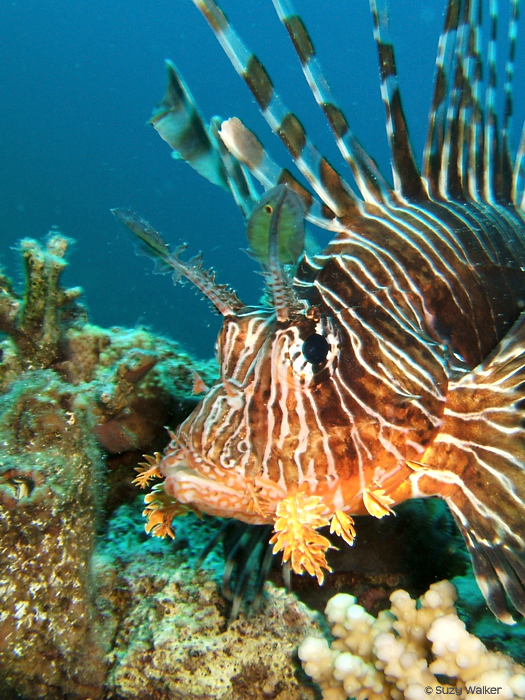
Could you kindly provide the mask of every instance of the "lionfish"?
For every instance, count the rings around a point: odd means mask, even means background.
[[[149,224],[127,210],[115,210],[162,265],[194,283],[225,318],[215,346],[220,375],[188,418],[173,433],[164,454],[149,458],[136,481],[144,487],[151,477],[163,478],[146,497],[147,530],[158,536],[173,535],[172,518],[190,510],[273,527],[272,546],[299,575],[306,572],[323,581],[330,540],[318,531],[325,526],[351,545],[356,535],[352,516],[366,514],[381,518],[407,499],[437,497],[446,501],[468,548],[477,580],[491,611],[504,622],[512,623],[512,606],[525,615],[525,205],[525,128],[513,162],[509,142],[519,0],[510,0],[509,55],[506,71],[502,125],[499,129],[496,102],[497,6],[490,2],[486,76],[484,80],[481,0],[448,0],[444,28],[438,44],[436,80],[421,171],[414,158],[401,101],[393,47],[385,32],[379,0],[370,0],[394,180],[391,184],[359,142],[331,93],[306,28],[288,0],[272,0],[278,15],[290,35],[311,91],[327,119],[357,187],[352,188],[314,147],[297,117],[284,106],[260,60],[247,49],[214,0],[193,0],[257,101],[271,129],[280,137],[309,188],[272,160],[256,136],[238,118],[205,124],[185,83],[168,62],[169,89],[150,122],[174,151],[208,179],[230,190],[252,226],[251,253],[262,265],[269,304],[249,307],[202,266],[200,256],[184,263]],[[324,251],[311,257],[304,252],[300,221],[304,219],[334,234]],[[268,192],[260,200],[253,178]]]

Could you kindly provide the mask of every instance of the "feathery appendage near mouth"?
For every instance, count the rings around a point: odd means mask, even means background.
[[[392,500],[377,484],[373,484],[362,494],[356,493],[353,498],[344,498],[338,485],[318,484],[321,496],[307,488],[283,490],[273,481],[259,477],[247,479],[240,469],[224,469],[206,461],[183,443],[183,439],[170,432],[171,441],[163,457],[158,453],[140,468],[135,483],[144,488],[151,478],[165,478],[146,497],[146,507],[144,514],[147,518],[146,531],[161,537],[174,537],[172,522],[175,517],[191,511],[227,518],[235,518],[249,524],[274,524],[274,534],[270,542],[274,547],[274,553],[283,552],[283,562],[291,561],[294,572],[315,575],[322,584],[325,571],[331,571],[326,560],[326,551],[334,545],[317,530],[330,525],[330,531],[352,545],[356,534],[353,520],[347,511],[368,513],[380,518],[392,512],[391,508]],[[344,511],[335,504],[347,502]]]

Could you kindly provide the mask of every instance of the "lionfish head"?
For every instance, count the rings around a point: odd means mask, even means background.
[[[303,247],[303,209],[299,196],[282,184],[268,192],[251,213],[248,226],[249,252],[262,264],[269,306],[247,306],[224,299],[219,290],[216,296],[208,295],[225,317],[216,345],[216,355],[220,376],[193,412],[175,432],[160,466],[165,491],[179,502],[212,514],[235,517],[249,523],[274,522],[277,503],[285,497],[292,483],[299,486],[317,480],[316,473],[328,472],[329,466],[319,457],[324,433],[319,414],[312,410],[311,394],[316,393],[316,405],[333,406],[330,378],[337,367],[339,348],[337,329],[329,316],[296,296],[288,269],[295,264]]]
[[[220,376],[191,414],[170,436],[171,440],[163,455],[150,459],[135,481],[143,487],[153,475],[164,479],[146,497],[147,531],[159,536],[172,535],[172,517],[190,510],[223,517],[232,517],[249,524],[274,524],[274,552],[283,551],[283,559],[298,573],[308,572],[323,581],[323,569],[328,569],[324,553],[332,544],[316,530],[327,525],[351,545],[355,534],[351,516],[368,513],[380,518],[392,511],[390,506],[409,497],[404,485],[412,471],[410,460],[417,460],[436,431],[443,402],[439,387],[443,372],[432,351],[421,343],[421,364],[428,369],[428,390],[423,397],[410,392],[410,378],[398,372],[387,350],[384,357],[377,351],[378,336],[366,338],[366,350],[382,373],[388,374],[388,386],[377,378],[377,371],[364,372],[363,351],[352,328],[351,312],[338,310],[324,300],[315,284],[306,283],[303,272],[292,280],[291,271],[298,263],[304,271],[310,264],[304,260],[304,209],[300,196],[285,184],[270,189],[253,208],[248,221],[249,253],[260,263],[266,283],[267,306],[245,306],[229,288],[216,284],[213,272],[203,270],[199,257],[184,263],[146,222],[127,211],[114,211],[137,235],[162,267],[175,270],[175,280],[184,277],[197,286],[225,318],[215,347]],[[334,275],[329,263],[316,280]],[[386,419],[377,411],[380,404]],[[360,396],[368,397],[369,407]]]
[[[329,386],[328,378],[337,362],[337,336],[328,319],[321,318],[311,309],[295,315],[285,322],[277,322],[274,310],[247,307],[234,316],[226,318],[217,343],[217,356],[221,376],[188,419],[177,430],[161,470],[166,477],[165,489],[180,501],[194,504],[206,511],[225,516],[234,516],[249,522],[267,522],[271,513],[266,514],[261,501],[278,501],[285,496],[288,482],[298,477],[297,457],[300,450],[302,464],[309,465],[312,473],[320,435],[307,404],[309,392],[323,393]]]

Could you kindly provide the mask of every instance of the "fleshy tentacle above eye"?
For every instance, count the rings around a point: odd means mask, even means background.
[[[249,254],[261,264],[272,299],[278,322],[287,322],[293,313],[304,308],[297,298],[284,265],[295,265],[304,251],[304,242],[305,238],[304,221],[305,208],[300,197],[286,185],[279,185],[268,191],[260,200],[253,210],[248,221]]]
[[[238,298],[234,291],[230,289],[225,285],[220,285],[215,282],[215,273],[211,270],[203,270],[200,256],[196,256],[186,263],[181,260],[179,256],[187,246],[181,245],[172,253],[158,232],[146,221],[130,210],[124,209],[111,209],[112,213],[124,223],[132,232],[136,234],[142,243],[141,248],[144,254],[153,259],[162,273],[173,270],[173,280],[176,284],[182,276],[187,279],[199,289],[211,302],[218,311],[224,316],[232,315],[242,310],[245,306]]]

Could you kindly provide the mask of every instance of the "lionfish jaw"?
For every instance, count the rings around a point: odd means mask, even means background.
[[[164,458],[159,469],[164,478],[164,491],[179,502],[188,504],[202,500],[202,495],[208,490],[214,489],[216,491],[220,489],[220,485],[205,472],[211,473],[211,468],[204,465],[203,460],[196,455],[188,448],[181,447],[175,451],[170,451]]]
[[[179,446],[165,454],[159,470],[164,479],[162,486],[164,492],[170,499],[196,511],[219,517],[234,518],[252,524],[263,524],[268,522],[268,517],[264,516],[258,508],[252,508],[254,500],[250,487],[245,478],[235,469],[225,470],[210,463],[188,446],[184,446],[179,441]]]

